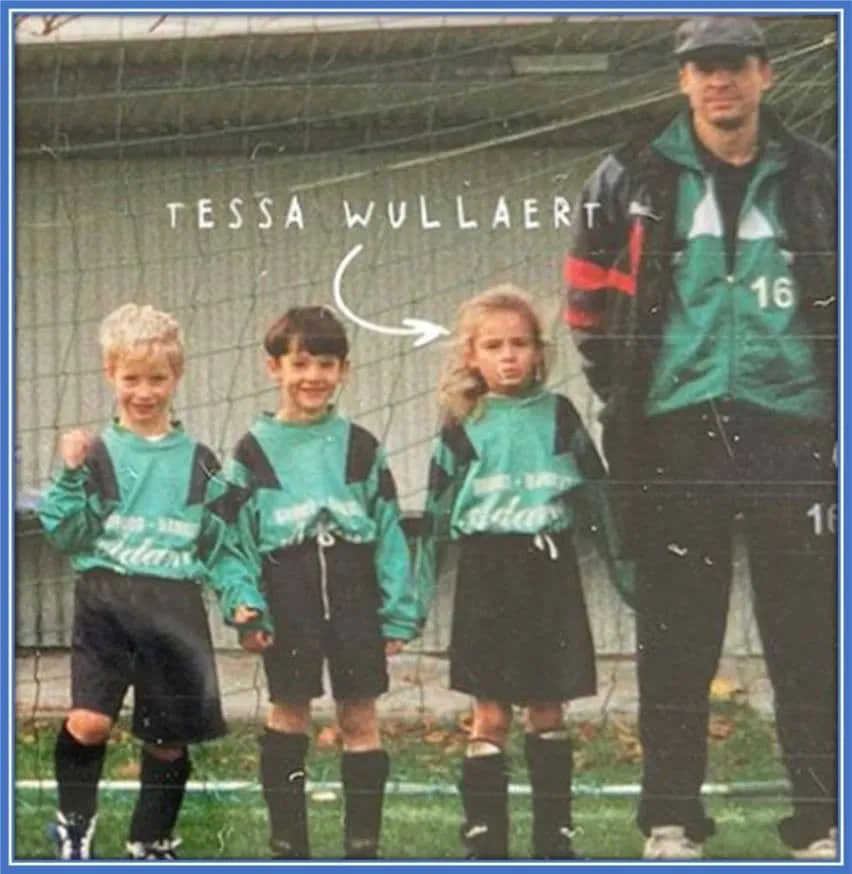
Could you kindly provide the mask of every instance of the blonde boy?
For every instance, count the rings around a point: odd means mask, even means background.
[[[141,740],[141,789],[129,829],[128,856],[139,859],[174,859],[176,843],[173,832],[191,768],[187,745],[220,737],[225,733],[209,627],[199,582],[209,582],[217,589],[227,619],[234,624],[260,618],[253,589],[213,583],[207,568],[221,552],[231,550],[227,527],[216,511],[219,464],[212,450],[190,437],[171,416],[173,398],[184,369],[185,351],[181,328],[172,317],[149,306],[126,304],[104,319],[100,334],[105,376],[116,396],[116,418],[96,436],[79,428],[62,435],[59,446],[62,468],[44,495],[38,513],[47,536],[60,551],[67,553],[77,574],[71,666],[71,708],[55,742],[55,765],[59,802],[54,832],[59,859],[92,858],[98,787],[108,739],[129,686],[134,686],[133,734]]]

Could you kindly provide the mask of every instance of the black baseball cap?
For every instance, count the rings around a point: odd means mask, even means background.
[[[690,19],[682,24],[676,31],[674,55],[679,61],[685,61],[693,56],[713,53],[720,50],[726,53],[754,54],[763,57],[767,56],[767,47],[761,30],[752,18],[741,16],[704,16]]]

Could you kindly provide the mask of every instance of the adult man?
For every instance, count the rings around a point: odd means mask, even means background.
[[[589,178],[582,195],[594,220],[576,228],[565,267],[568,296],[566,319],[586,361],[589,384],[605,403],[603,441],[613,481],[623,494],[625,537],[637,561],[636,593],[640,731],[644,752],[643,784],[637,822],[646,837],[645,858],[697,858],[714,830],[698,795],[706,772],[709,687],[718,666],[729,600],[734,522],[740,518],[748,547],[755,614],[774,691],[778,737],[793,789],[793,813],[778,828],[796,858],[836,857],[836,578],[835,571],[836,199],[834,155],[787,130],[762,100],[773,78],[762,33],[751,18],[713,17],[689,20],[676,33],[679,84],[690,105],[658,134],[608,157]]]

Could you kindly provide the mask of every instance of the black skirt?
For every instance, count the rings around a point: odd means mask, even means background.
[[[596,694],[596,672],[594,648],[573,539],[569,532],[549,535],[473,535],[461,541],[451,637],[450,688],[473,696],[521,705],[539,702],[560,702]]]

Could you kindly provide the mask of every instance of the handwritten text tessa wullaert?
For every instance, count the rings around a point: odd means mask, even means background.
[[[408,199],[357,201],[342,199],[339,206],[339,218],[345,228],[352,229],[384,225],[396,231],[405,227],[418,227],[424,231],[446,229],[463,231],[481,229],[519,229],[528,230],[570,228],[573,222],[584,222],[589,226],[594,225],[600,203],[587,201],[578,206],[562,195],[546,199],[533,197],[513,198],[501,195],[488,204],[479,199],[475,205],[466,201],[463,195],[450,198],[431,199],[423,194]],[[235,196],[227,200],[201,198],[191,201],[169,201],[165,205],[169,225],[172,230],[186,229],[211,230],[218,228],[237,230],[254,227],[261,230],[278,228],[303,230],[311,226],[311,211],[296,194],[282,202],[269,195],[250,197]]]

